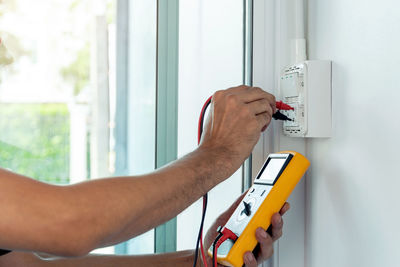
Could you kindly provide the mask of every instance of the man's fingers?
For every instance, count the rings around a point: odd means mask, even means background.
[[[256,231],[256,238],[258,241],[260,245],[260,256],[259,254],[260,260],[264,260],[269,258],[272,256],[273,252],[273,240],[271,236],[263,229],[262,228],[258,228]]]
[[[278,239],[282,236],[283,222],[282,217],[277,213],[272,216],[272,225],[271,236],[273,241],[277,240]]]
[[[262,99],[266,99],[271,103],[274,105],[275,105],[275,97],[271,94],[270,94],[258,87],[250,87],[250,88],[239,90],[237,90],[238,96],[246,103],[248,103]]]
[[[268,94],[268,98],[270,103],[273,110],[272,114],[276,113],[276,99],[274,95],[270,94]]]
[[[246,103],[248,103],[265,98],[267,97],[268,93],[258,87],[251,87],[244,91],[240,92],[241,94],[240,96],[242,100]]]
[[[271,115],[275,113],[276,111],[276,100],[275,96],[269,93],[265,92],[265,98],[267,101],[269,105],[272,109],[272,113]]]
[[[275,113],[276,111],[276,100],[275,96],[262,90],[263,89],[256,87],[255,87],[248,89],[247,102],[248,103],[250,103],[258,100],[263,99],[267,100],[268,105],[272,108],[272,113],[271,115]],[[249,100],[249,99],[254,99],[250,101]]]
[[[270,123],[272,117],[269,113],[265,112],[265,113],[260,114],[256,116],[256,118],[258,122],[260,129],[260,131],[264,129],[264,127]]]
[[[256,115],[267,112],[268,113],[272,116],[273,114],[273,109],[270,102],[266,99],[259,99],[261,100],[254,101],[250,103],[248,103],[250,110],[251,108],[252,113]]]
[[[281,209],[280,212],[279,212],[281,216],[285,214],[290,208],[290,204],[287,202],[286,201],[284,205]]]
[[[257,261],[255,257],[252,252],[251,254],[251,252],[249,252],[249,251],[245,253],[243,257],[244,261],[246,267],[257,267],[258,265]]]
[[[240,86],[228,88],[229,92],[233,94],[239,94],[247,92],[251,87],[252,89],[252,87],[244,85],[240,85]]]
[[[243,92],[248,90],[253,87],[245,85],[241,85],[239,86],[230,88],[229,89],[233,91],[231,92]]]

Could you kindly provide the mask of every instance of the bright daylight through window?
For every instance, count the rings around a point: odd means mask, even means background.
[[[0,0],[0,36],[2,43],[13,57],[13,63],[1,68],[0,77],[0,167],[46,182],[60,184],[75,183],[95,177],[111,176],[114,170],[113,157],[112,119],[114,115],[115,83],[115,0],[94,1],[82,0]],[[112,247],[105,252],[114,252]],[[102,152],[103,157],[96,156]]]

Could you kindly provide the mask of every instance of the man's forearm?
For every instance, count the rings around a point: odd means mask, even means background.
[[[49,267],[53,266],[62,267],[85,267],[89,266],[104,267],[147,267],[192,267],[194,258],[194,250],[189,250],[187,251],[182,251],[170,253],[162,254],[158,254],[138,256],[109,256],[89,255],[85,257],[76,259],[70,259],[58,260],[50,262]]]
[[[128,177],[99,180],[91,183],[83,183],[75,186],[76,192],[71,195],[77,206],[87,201],[87,206],[91,207],[92,213],[86,211],[81,215],[89,220],[82,227],[82,235],[93,233],[97,238],[94,245],[96,247],[109,245],[121,242],[155,227],[174,217],[220,182],[231,174],[230,168],[223,166],[224,162],[215,154],[211,151],[203,150],[198,150],[151,174],[133,178]],[[94,224],[91,220],[95,220]]]
[[[55,266],[60,267],[86,267],[90,266],[103,267],[144,267],[148,266],[155,267],[190,267],[193,265],[194,255],[194,250],[189,250],[187,251],[182,251],[163,254],[132,256],[102,255],[90,255],[79,258],[74,258],[50,260],[44,260],[31,253],[15,252],[0,258],[0,267],[6,267],[10,266],[17,267],[51,267]],[[200,267],[200,263],[196,266]]]
[[[219,183],[228,177],[233,174],[232,166],[227,166],[226,156],[222,157],[223,154],[208,150],[196,150],[196,151],[153,173],[139,178],[141,182],[131,188],[136,193],[132,193],[127,192],[128,197],[131,201],[126,203],[127,208],[125,212],[129,217],[129,222],[122,230],[110,240],[106,240],[101,246],[108,245],[124,241],[129,237],[138,235],[163,223],[171,219],[176,216],[187,207],[194,202]],[[108,203],[110,207],[115,207],[118,203]],[[135,212],[133,215],[132,208]]]

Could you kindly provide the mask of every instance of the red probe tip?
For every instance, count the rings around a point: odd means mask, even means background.
[[[289,105],[284,103],[285,102],[279,101],[277,101],[276,104],[276,108],[280,110],[294,110],[294,108]]]

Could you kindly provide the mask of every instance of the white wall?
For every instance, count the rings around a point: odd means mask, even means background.
[[[309,18],[308,33],[309,55],[311,59],[333,59],[333,139],[313,139],[307,143],[307,154],[312,163],[307,179],[307,194],[306,267],[379,266],[400,266],[400,212],[397,206],[400,202],[400,177],[399,170],[400,124],[399,114],[400,84],[398,80],[400,67],[400,2],[395,0],[368,1],[364,0],[309,0],[308,7]]]

